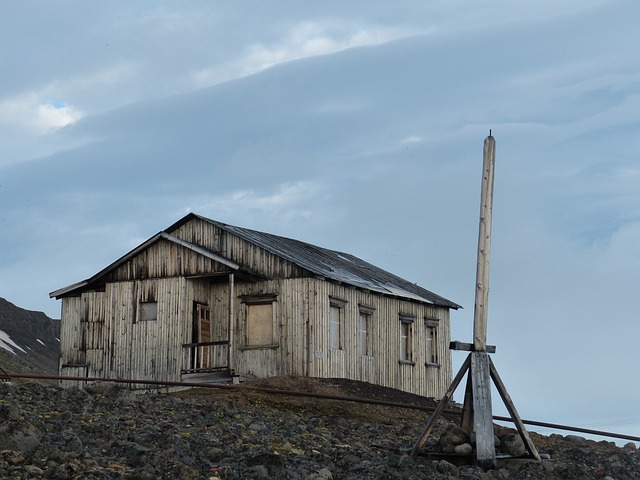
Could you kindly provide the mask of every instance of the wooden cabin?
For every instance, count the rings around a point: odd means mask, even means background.
[[[285,375],[353,379],[433,397],[441,397],[451,384],[450,309],[459,309],[459,305],[351,255],[275,235],[229,225],[190,213],[90,278],[49,294],[62,302],[60,374],[66,376],[117,378],[182,382],[223,373],[236,379]]]

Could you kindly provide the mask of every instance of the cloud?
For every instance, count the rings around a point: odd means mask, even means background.
[[[638,388],[618,379],[633,376],[633,339],[640,335],[637,298],[640,234],[638,143],[640,67],[634,48],[636,3],[630,1],[510,2],[499,0],[480,6],[465,0],[463,9],[443,2],[340,3],[340,16],[327,16],[333,4],[291,4],[281,10],[257,3],[251,16],[239,3],[216,7],[203,16],[186,5],[140,17],[141,7],[116,11],[101,5],[100,27],[68,17],[76,28],[65,44],[59,16],[55,31],[40,29],[56,42],[26,76],[7,81],[14,93],[1,101],[0,161],[15,163],[4,169],[0,188],[1,226],[3,295],[27,308],[50,308],[47,292],[89,276],[190,211],[233,224],[279,234],[349,252],[442,294],[467,308],[452,314],[453,339],[468,341],[472,320],[482,142],[491,127],[498,142],[491,273],[490,342],[498,344],[496,363],[523,416],[569,423],[579,395],[591,406],[606,403],[608,391],[618,391],[620,410],[637,402]],[[34,135],[21,137],[22,153],[40,142],[58,140],[43,157],[26,163],[4,145],[31,127]],[[73,50],[73,62],[50,61],[54,52]],[[77,39],[90,28],[100,33],[81,46]],[[601,383],[593,392],[593,377]]]
[[[18,126],[41,135],[51,132],[76,122],[81,119],[83,115],[79,110],[63,101],[47,99],[37,93],[30,93],[0,101],[0,123],[14,127]]]
[[[225,219],[229,222],[241,219],[245,226],[256,225],[263,222],[270,223],[277,219],[278,224],[283,225],[302,220],[307,221],[317,213],[316,207],[320,199],[327,194],[327,188],[320,182],[311,180],[280,184],[260,191],[256,189],[242,189],[215,196],[201,196],[195,199],[189,208],[181,210],[180,215],[190,211],[221,220]]]
[[[387,27],[356,27],[337,21],[304,21],[294,25],[284,37],[272,43],[254,43],[245,48],[239,59],[230,62],[225,65],[199,70],[193,74],[194,84],[199,87],[214,85],[226,81],[251,75],[279,64],[313,56],[330,54],[351,48],[379,44],[410,35],[414,32]]]
[[[421,136],[413,135],[409,135],[409,136],[402,138],[399,142],[400,145],[404,145],[408,144],[417,143],[423,142],[424,140]]]

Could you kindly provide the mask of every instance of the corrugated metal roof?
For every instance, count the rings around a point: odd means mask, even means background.
[[[299,266],[316,275],[356,287],[384,294],[457,309],[462,307],[451,301],[402,278],[375,266],[357,257],[347,253],[331,250],[297,240],[276,235],[222,223],[196,214],[190,214],[165,231],[168,232],[192,218],[197,218],[215,225]]]
[[[167,229],[152,237],[116,261],[88,279],[50,293],[51,297],[59,298],[100,280],[104,276],[159,240],[174,242],[203,255],[225,264],[233,270],[244,271],[243,267],[199,246],[174,237],[171,233],[180,226],[193,219],[197,219],[213,224],[226,231],[262,248],[277,256],[285,259],[317,276],[378,293],[456,309],[461,308],[458,304],[384,270],[350,254],[328,249],[293,239],[223,223],[198,215],[190,213]]]

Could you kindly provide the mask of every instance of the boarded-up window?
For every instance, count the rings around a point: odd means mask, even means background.
[[[426,363],[430,365],[439,365],[438,348],[438,319],[425,319],[425,323],[426,357]]]
[[[330,349],[338,350],[342,350],[344,346],[344,308],[346,302],[338,300],[331,299],[330,304],[329,333],[329,345]]]
[[[139,310],[138,321],[142,322],[149,321],[157,321],[157,302],[141,302],[139,305]]]
[[[246,303],[246,345],[249,346],[273,345],[275,343],[274,338],[274,325],[273,302],[268,303]]]
[[[399,353],[400,361],[407,362],[413,362],[413,329],[414,317],[407,315],[400,315],[400,338]]]

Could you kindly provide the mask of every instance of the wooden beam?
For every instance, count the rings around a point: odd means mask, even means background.
[[[449,347],[451,350],[466,351],[476,351],[474,343],[467,343],[459,341],[451,341]],[[496,346],[492,345],[486,345],[486,353],[496,353]]]
[[[476,455],[479,466],[485,469],[493,468],[497,465],[496,460],[492,413],[491,394],[490,363],[489,355],[485,352],[471,352],[471,369],[470,374],[472,378],[473,400],[473,421],[476,438]]]
[[[235,369],[234,360],[236,318],[235,305],[236,298],[235,287],[235,277],[233,273],[230,272],[228,282],[229,292],[228,303],[229,301],[228,310],[228,331],[227,336],[229,344],[227,355],[228,356],[227,360],[228,368],[232,375]]]
[[[468,432],[472,432],[474,428],[473,402],[473,398],[472,375],[467,375],[467,380],[463,402],[463,410],[460,425],[462,428]]]
[[[437,420],[452,397],[456,389],[464,376],[470,368],[471,360],[471,354],[469,354],[463,363],[460,370],[453,380],[452,383],[442,399],[439,402],[428,422],[424,430],[414,445],[411,451],[411,455],[414,457],[423,446],[431,432]]]
[[[495,140],[490,134],[484,141],[483,164],[483,172],[478,243],[474,319],[474,351],[486,351],[487,323],[489,280],[490,250],[491,242],[491,230],[494,168],[495,160]]]

